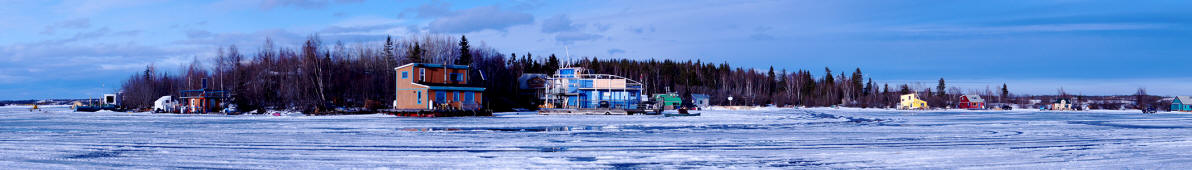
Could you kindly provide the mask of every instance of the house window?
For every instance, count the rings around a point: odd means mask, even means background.
[[[435,102],[440,104],[445,103],[446,103],[446,93],[441,91],[437,91],[439,92],[435,92],[436,97]]]
[[[408,77],[408,71],[403,71],[401,75],[402,80],[403,79],[407,79]]]
[[[453,101],[458,102],[460,101],[460,96],[459,92],[453,92]]]
[[[417,99],[417,104],[422,104],[421,91],[416,91]]]
[[[425,81],[425,72],[426,72],[425,68],[419,68],[419,81]]]
[[[458,73],[452,73],[451,75],[452,81],[457,82],[463,82],[464,80],[462,74]]]

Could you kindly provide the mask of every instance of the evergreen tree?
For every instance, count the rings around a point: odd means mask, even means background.
[[[801,95],[804,97],[808,97],[813,94],[816,90],[816,84],[812,77],[810,73],[810,71],[801,71],[801,78],[803,83],[801,91]]]
[[[419,44],[416,41],[413,46],[408,52],[407,59],[410,63],[420,63],[424,62],[422,56],[423,51],[422,50]]]
[[[1006,84],[1004,83],[1002,88],[1001,91],[1001,95],[1000,93],[1002,100],[1004,100],[1008,97],[1009,92]]]
[[[853,96],[854,98],[858,97],[862,94],[863,94],[864,81],[862,73],[860,68],[858,66],[854,72],[851,78],[852,82],[852,89],[854,89]]]
[[[470,65],[472,62],[472,55],[469,48],[470,48],[468,42],[466,38],[466,36],[461,36],[460,47],[460,55],[459,59],[457,59],[455,64],[458,65]]]
[[[386,42],[383,49],[383,55],[388,59],[390,59],[394,57],[393,50],[394,52],[394,48],[393,43],[391,36],[388,36],[387,34]]]
[[[776,74],[774,70],[773,66],[770,66],[767,76],[766,83],[770,86],[769,89],[769,93],[772,94],[776,92],[777,88]]]
[[[830,68],[826,67],[825,68],[825,73],[824,82],[830,85],[835,81],[833,78],[832,72],[831,72]]]
[[[863,89],[862,95],[865,96],[866,96],[870,95],[873,90],[874,87],[873,86],[875,85],[872,79],[873,78],[870,78]]]
[[[556,54],[551,54],[548,58],[544,67],[544,72],[551,73],[555,72],[560,66],[560,60],[554,55]]]
[[[888,84],[884,84],[884,88],[883,89],[882,94],[885,94],[890,92],[890,88],[889,88]]]
[[[779,76],[779,81],[777,82],[778,86],[779,92],[788,92],[789,89],[786,88],[788,82],[787,81],[788,74],[786,69],[782,69],[782,70]]]
[[[937,86],[936,91],[938,91],[938,95],[942,97],[945,97],[946,94],[945,93],[946,88],[945,84],[945,80],[942,78],[940,78]]]

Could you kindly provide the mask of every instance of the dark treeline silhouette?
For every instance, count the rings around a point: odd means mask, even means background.
[[[888,84],[876,84],[871,78],[867,80],[859,67],[849,74],[842,72],[836,74],[829,68],[825,68],[823,73],[818,74],[808,70],[797,70],[789,73],[786,69],[776,71],[772,66],[767,70],[763,71],[750,68],[733,67],[726,63],[706,63],[699,61],[648,60],[644,61],[621,59],[611,59],[605,60],[589,58],[579,60],[573,65],[590,69],[592,72],[619,75],[640,81],[647,85],[647,94],[673,92],[686,96],[697,93],[709,95],[711,104],[718,105],[763,105],[790,106],[825,106],[840,105],[860,107],[893,107],[902,92],[890,91]],[[731,102],[728,97],[734,97]]]
[[[235,103],[243,112],[261,109],[285,109],[309,112],[326,111],[334,106],[381,108],[388,107],[394,99],[395,67],[413,62],[471,65],[476,74],[472,74],[472,85],[489,87],[486,98],[499,104],[511,104],[513,100],[505,96],[513,96],[517,76],[508,71],[503,55],[488,47],[471,45],[454,37],[443,35],[412,36],[404,39],[389,38],[381,45],[360,44],[350,47],[341,42],[326,46],[316,35],[312,35],[297,48],[277,47],[268,37],[259,50],[246,54],[235,46],[219,49],[213,64],[205,65],[197,58],[188,65],[180,76],[159,72],[152,66],[128,79],[121,88],[125,95],[124,102],[128,108],[151,108],[153,100],[161,96],[179,96],[180,90],[201,89],[201,79],[209,79],[208,90],[223,90],[231,94],[230,103]],[[458,60],[462,56],[468,58]],[[507,109],[500,106],[494,108]]]
[[[553,54],[537,58],[532,54],[504,54],[484,45],[469,44],[466,38],[443,35],[424,35],[401,38],[387,38],[383,44],[355,44],[350,47],[341,42],[327,45],[316,35],[312,35],[296,48],[280,47],[267,38],[259,50],[244,52],[234,45],[219,49],[209,65],[196,58],[177,75],[157,71],[152,65],[130,77],[122,87],[126,106],[134,108],[149,108],[155,98],[168,95],[179,96],[179,91],[202,88],[201,79],[209,79],[208,90],[223,90],[232,95],[230,101],[243,111],[263,109],[281,109],[311,112],[326,111],[338,106],[377,109],[389,107],[394,99],[395,67],[414,62],[468,65],[473,67],[470,84],[487,88],[483,104],[494,111],[505,111],[514,108],[533,108],[540,104],[536,97],[518,90],[517,78],[524,73],[537,73],[550,74],[561,67],[584,67],[595,73],[619,75],[645,83],[648,94],[675,92],[686,98],[695,93],[708,94],[713,105],[842,106],[891,108],[897,104],[899,94],[918,93],[933,107],[949,106],[962,94],[979,94],[991,103],[998,102],[1015,103],[1004,84],[998,96],[991,89],[963,91],[959,88],[946,86],[943,78],[935,88],[926,88],[919,84],[879,84],[867,78],[858,67],[850,73],[836,72],[826,67],[822,73],[810,70],[764,70],[731,66],[727,63],[708,63],[700,61],[598,59],[590,57],[564,61]]]

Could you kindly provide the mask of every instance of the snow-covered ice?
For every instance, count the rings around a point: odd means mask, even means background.
[[[696,111],[704,115],[699,117],[543,115],[528,113],[500,113],[493,117],[431,118],[406,118],[381,115],[321,116],[279,116],[253,115],[243,116],[130,113],[77,113],[58,106],[31,113],[28,108],[4,107],[0,109],[0,167],[20,169],[89,169],[234,168],[238,169],[327,168],[639,168],[771,168],[781,169],[834,168],[954,169],[961,168],[1103,169],[1108,168],[1182,169],[1192,164],[1192,114],[1144,114],[1124,111],[1044,112],[1033,110],[995,111],[911,111],[824,108]]]

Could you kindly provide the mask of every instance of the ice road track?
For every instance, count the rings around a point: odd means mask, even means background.
[[[813,168],[877,168],[881,169],[954,168],[1065,168],[1088,169],[1119,168],[1183,168],[1192,163],[1192,114],[1144,114],[1116,111],[1068,112],[1007,111],[904,111],[865,109],[774,109],[754,111],[703,111],[699,117],[550,115],[505,113],[492,117],[434,118],[403,118],[379,115],[293,117],[153,114],[143,113],[75,113],[59,107],[42,113],[18,108],[0,108],[0,166],[21,169],[107,169],[111,168],[260,169],[303,168],[652,168]]]

